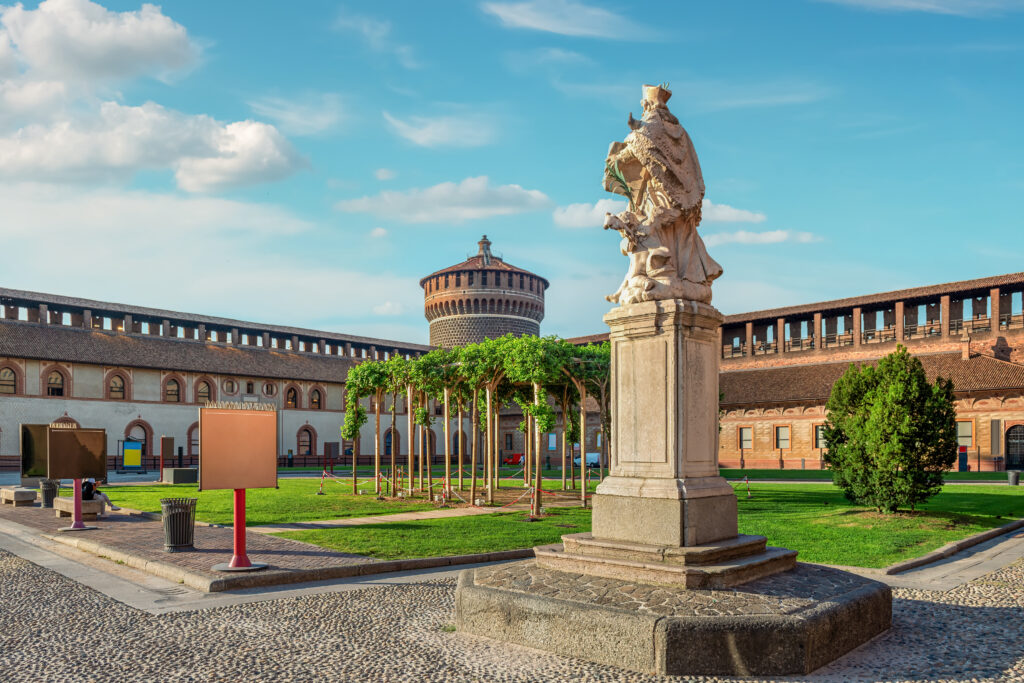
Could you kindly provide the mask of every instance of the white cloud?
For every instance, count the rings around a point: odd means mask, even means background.
[[[178,161],[175,176],[180,187],[189,192],[206,192],[257,183],[279,180],[291,174],[305,163],[284,137],[273,126],[253,121],[242,121],[228,124],[214,131],[212,137],[211,154],[185,157]]]
[[[724,204],[715,204],[705,198],[702,203],[702,220],[705,222],[748,222],[759,223],[766,220],[765,214],[742,209],[738,209]]]
[[[13,76],[18,72],[18,67],[15,49],[6,33],[0,30],[0,78],[7,78]]]
[[[832,87],[813,82],[797,80],[778,80],[773,82],[757,83],[739,83],[720,81],[695,81],[684,83],[682,87],[695,110],[707,112],[754,108],[789,106],[813,103],[830,97],[835,91]]]
[[[252,101],[248,104],[257,115],[275,122],[283,132],[293,135],[314,135],[335,127],[342,118],[342,108],[339,95],[328,93],[299,99],[293,99],[274,97],[267,97]]]
[[[374,173],[375,179],[383,181],[388,181],[393,179],[398,175],[394,170],[386,168],[378,168]]]
[[[979,16],[997,14],[1016,11],[1024,11],[1024,4],[1019,0],[818,0],[822,2],[846,5],[869,10],[892,11],[916,11],[950,15],[969,16]]]
[[[179,187],[189,191],[206,191],[282,178],[297,169],[304,162],[273,126],[251,121],[223,124],[207,116],[190,116],[149,103],[136,107],[107,102],[101,105],[98,114],[78,120],[62,120],[50,125],[32,125],[0,139],[0,178],[11,180],[69,180],[86,181],[130,175],[141,169],[173,168]]]
[[[778,230],[759,232],[741,230],[729,233],[717,233],[703,236],[707,247],[713,247],[725,244],[774,244],[786,242],[797,243],[808,243],[821,241],[821,237],[813,233],[784,230]]]
[[[617,213],[626,209],[628,205],[625,200],[601,199],[594,203],[576,203],[563,207],[555,207],[553,214],[553,220],[556,225],[566,228],[599,228],[603,226],[606,213]]]
[[[32,76],[44,79],[73,80],[124,79],[146,74],[162,76],[191,67],[198,58],[200,50],[189,38],[184,27],[163,14],[159,6],[144,3],[140,10],[123,12],[110,11],[87,0],[45,0],[35,9],[26,9],[20,4],[0,8],[0,25],[16,48],[18,56]]]
[[[625,17],[601,8],[589,6],[573,0],[530,0],[522,2],[484,2],[481,7],[484,11],[497,17],[505,27],[527,29],[572,36],[623,39],[651,38],[655,32],[638,25]]]
[[[559,48],[548,48],[509,52],[505,57],[505,62],[510,70],[517,73],[535,75],[537,69],[543,67],[549,68],[588,65],[593,63],[590,58],[578,52]]]
[[[342,10],[335,22],[335,29],[343,31],[353,31],[361,35],[367,45],[373,51],[384,54],[390,54],[404,67],[410,69],[420,68],[420,64],[416,58],[411,46],[399,43],[394,39],[390,22],[355,14]]]
[[[602,227],[606,213],[619,213],[627,208],[626,200],[606,199],[592,203],[576,203],[563,207],[556,207],[553,213],[553,219],[556,225],[567,228],[579,228]],[[765,214],[736,208],[723,204],[716,204],[704,198],[702,206],[702,218],[705,223],[718,222],[740,222],[759,223],[766,220]]]
[[[383,238],[388,236],[388,232],[385,228],[381,227],[375,227],[370,231],[369,236],[376,239]]]
[[[302,240],[318,227],[279,206],[214,198],[107,189],[91,189],[24,183],[0,184],[0,203],[4,213],[0,225],[0,241],[10,253],[34,253],[42,243],[60,246],[47,252],[47,268],[40,268],[36,259],[7,259],[4,265],[4,286],[251,320],[325,328],[324,311],[330,311],[331,326],[352,334],[366,333],[351,321],[372,320],[365,297],[337,297],[337,292],[373,291],[375,301],[393,302],[391,306],[414,312],[422,294],[415,276],[392,273],[375,266],[363,272],[335,260],[310,261],[306,252],[293,255],[280,252],[280,240]],[[145,275],[166,271],[173,264],[175,286],[169,287],[164,279]],[[295,307],[295,291],[303,291],[304,306]],[[105,262],[113,267],[96,268]]]
[[[543,210],[551,207],[551,201],[545,194],[537,190],[527,190],[518,185],[491,186],[486,176],[463,179],[460,183],[446,182],[427,188],[417,188],[405,191],[384,191],[373,197],[369,196],[337,202],[336,208],[344,212],[367,213],[383,218],[409,223],[460,223],[464,221]]]
[[[479,114],[459,115],[450,115],[434,117],[414,116],[404,121],[384,111],[383,116],[392,129],[400,136],[419,146],[430,147],[475,147],[489,144],[496,136],[497,131],[492,119]]]
[[[373,305],[372,310],[375,315],[382,316],[393,316],[402,315],[405,311],[403,306],[393,301],[386,301],[382,303],[374,306]]]

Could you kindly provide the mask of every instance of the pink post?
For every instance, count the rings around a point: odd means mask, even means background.
[[[245,489],[235,489],[233,505],[233,542],[234,546],[232,559],[229,563],[230,568],[248,568],[252,566],[246,552],[246,514]]]
[[[72,523],[69,529],[85,529],[87,525],[84,525],[82,511],[82,478],[77,478],[73,480],[74,491],[73,489],[73,516]]]

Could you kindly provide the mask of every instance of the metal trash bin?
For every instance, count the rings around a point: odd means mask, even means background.
[[[53,508],[54,499],[58,495],[60,484],[60,480],[48,479],[43,478],[40,482],[40,488],[43,508]]]
[[[1008,485],[1013,486],[1019,485],[1019,479],[1020,471],[1008,471]]]
[[[171,552],[193,549],[194,526],[197,498],[168,498],[160,500],[165,541],[165,552]]]

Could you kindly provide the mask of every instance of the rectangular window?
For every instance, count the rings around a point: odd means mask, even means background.
[[[748,450],[752,449],[753,445],[753,435],[751,427],[739,427],[739,432],[738,436],[739,440],[739,446],[741,449]]]
[[[958,446],[970,448],[973,447],[973,421],[956,421]]]
[[[455,286],[461,286],[461,275],[460,273],[456,273],[455,278]]]
[[[775,447],[778,449],[790,449],[790,426],[777,426],[775,429]]]
[[[814,426],[814,448],[818,449],[822,449],[826,448],[826,443],[824,433],[824,425],[819,424]]]
[[[554,451],[556,448],[556,433],[549,433],[548,438],[548,450]]]
[[[486,287],[487,283],[487,273],[488,272],[484,271],[481,274],[481,285]]]
[[[511,451],[513,448],[513,435],[510,433],[505,433],[505,449]]]

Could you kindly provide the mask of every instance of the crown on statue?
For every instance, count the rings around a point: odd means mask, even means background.
[[[645,109],[658,107],[667,108],[667,101],[672,97],[672,92],[667,88],[667,84],[657,85],[658,86],[644,84],[642,89],[643,93],[642,101]]]

